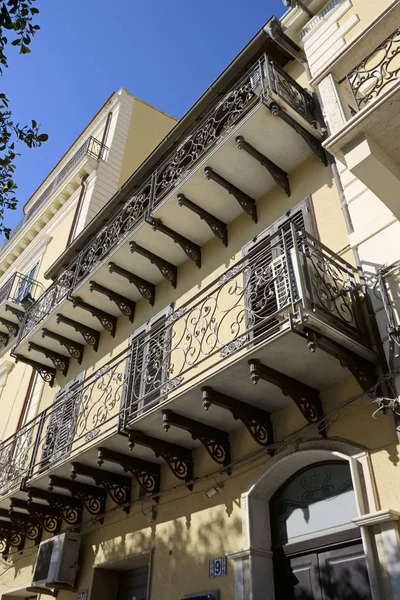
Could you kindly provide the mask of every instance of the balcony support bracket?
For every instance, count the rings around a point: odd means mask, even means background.
[[[21,530],[15,525],[9,522],[5,521],[0,521],[0,551],[3,556],[7,555],[11,546],[16,548],[18,552],[22,552],[25,544],[25,536]]]
[[[231,412],[235,420],[239,419],[245,426],[255,441],[262,446],[267,446],[273,443],[273,432],[270,413],[259,408],[248,404],[239,400],[216,391],[211,387],[202,387],[203,406],[207,411],[211,404],[218,406]]]
[[[111,334],[112,337],[115,337],[117,318],[114,316],[91,305],[86,303],[78,297],[70,297],[69,299],[73,304],[73,308],[80,308],[90,313],[93,317],[98,319],[102,327]]]
[[[255,159],[268,171],[274,180],[284,191],[290,198],[290,187],[288,173],[282,169],[272,161],[246,141],[242,136],[238,136],[236,139],[237,148],[244,151]]]
[[[25,315],[25,312],[18,309],[11,305],[7,304],[5,306],[5,310],[16,316],[19,322],[22,323],[24,319]]]
[[[130,249],[131,253],[137,253],[146,258],[153,264],[158,268],[164,278],[169,281],[174,288],[176,288],[177,282],[177,267],[171,263],[153,253],[139,245],[135,242],[131,241],[130,244]]]
[[[71,481],[55,475],[50,475],[49,478],[48,491],[52,492],[55,487],[60,487],[69,491],[73,497],[77,497],[82,502],[89,513],[97,518],[94,520],[102,524],[105,521],[103,515],[105,511],[106,497],[106,492],[104,489],[75,481]]]
[[[65,357],[65,356],[54,351],[41,346],[33,342],[28,342],[28,352],[34,351],[42,354],[53,363],[57,370],[61,371],[65,377],[67,375],[69,364],[69,358]]]
[[[80,365],[83,357],[84,345],[69,339],[59,334],[55,333],[51,331],[46,328],[42,328],[42,339],[47,337],[55,340],[59,342],[59,344],[66,348],[71,357],[77,360]]]
[[[22,486],[20,490],[27,492],[28,496],[28,504],[31,504],[33,498],[40,499],[46,501],[49,507],[58,511],[58,512],[68,525],[78,525],[82,522],[83,507],[82,502],[76,498],[32,487],[26,488]]]
[[[137,288],[142,297],[149,301],[150,305],[154,307],[155,295],[155,285],[148,281],[115,264],[113,261],[108,264],[108,269],[110,274],[115,273],[126,279]]]
[[[260,378],[261,379],[279,387],[285,396],[290,396],[297,406],[305,419],[311,424],[318,423],[323,419],[323,409],[318,390],[315,389],[291,377],[277,371],[267,366],[255,359],[248,360],[250,371],[250,378],[253,384],[257,384]],[[326,432],[325,425],[322,421],[318,426],[319,433],[326,438]]]
[[[92,328],[86,326],[59,313],[56,315],[57,324],[62,323],[73,328],[77,332],[81,334],[87,344],[91,345],[97,353],[99,342],[100,336],[100,332]]]
[[[178,414],[170,410],[162,410],[163,418],[163,427],[166,432],[173,426],[188,431],[191,435],[193,440],[199,440],[213,460],[217,463],[226,467],[230,464],[231,460],[230,451],[229,434],[221,430],[198,422]]]
[[[201,268],[201,250],[200,246],[166,226],[158,219],[152,218],[154,217],[149,217],[148,221],[152,227],[153,231],[159,231],[165,235],[169,237],[177,244],[181,247],[183,251],[189,259],[193,260],[198,268]]]
[[[0,509],[0,516],[6,517],[7,512],[12,524],[14,525],[22,532],[26,539],[33,541],[35,544],[40,543],[43,531],[43,528],[40,522],[36,516],[27,515],[10,509],[11,510]]]
[[[104,461],[112,462],[120,465],[126,473],[130,473],[134,476],[142,490],[148,495],[158,494],[160,489],[160,465],[141,459],[110,450],[103,447],[98,449],[98,465],[101,467]],[[158,501],[158,496],[155,500]]]
[[[7,328],[7,329],[10,334],[10,335],[15,336],[17,335],[19,330],[19,326],[12,322],[7,319],[0,317],[0,323]]]
[[[189,449],[173,444],[164,441],[147,435],[140,432],[131,430],[129,433],[129,447],[131,451],[136,444],[150,448],[154,453],[157,458],[160,457],[164,460],[174,475],[179,479],[188,482],[192,481],[193,477],[193,460],[192,453]],[[187,488],[192,489],[192,485],[189,484]]]
[[[110,301],[114,302],[122,314],[128,317],[131,323],[133,322],[135,311],[135,302],[97,283],[93,281],[89,281],[89,286],[90,292],[95,291],[106,296]]]
[[[37,503],[32,502],[28,502],[19,498],[11,498],[10,503],[10,510],[17,508],[25,510],[28,512],[30,516],[36,518],[40,523],[44,530],[54,535],[58,534],[60,531],[62,523],[62,518],[57,509]]]
[[[251,197],[217,173],[210,167],[206,166],[204,170],[205,176],[207,180],[211,180],[213,181],[225,189],[237,200],[243,211],[250,215],[253,220],[256,224],[258,219],[256,201]]]
[[[196,204],[191,201],[183,194],[178,194],[178,204],[180,207],[184,206],[199,216],[201,220],[205,221],[215,236],[222,241],[223,245],[227,248],[228,242],[228,236],[227,225],[219,219]]]
[[[75,480],[78,475],[86,476],[92,479],[96,485],[104,487],[113,502],[118,505],[125,505],[123,509],[129,515],[131,498],[131,478],[101,469],[87,466],[73,461],[71,471],[71,479]]]
[[[327,155],[319,140],[317,139],[308,131],[286,112],[276,103],[272,103],[269,107],[274,116],[278,116],[286,123],[294,129],[303,139],[312,151],[322,162],[325,166],[329,165]]]
[[[9,341],[9,335],[3,332],[0,332],[0,347],[5,347],[8,345]]]
[[[306,330],[305,335],[308,342],[309,349],[313,352],[318,348],[335,357],[340,362],[341,366],[348,369],[357,381],[363,391],[368,391],[376,385],[378,376],[375,372],[375,368],[374,364],[345,348],[333,341],[310,330]]]
[[[49,383],[50,387],[53,387],[56,373],[56,369],[42,364],[35,361],[27,358],[19,354],[12,354],[16,361],[17,362],[21,362],[30,366],[37,371],[43,380],[47,383]]]

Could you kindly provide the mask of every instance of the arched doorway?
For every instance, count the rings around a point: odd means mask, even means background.
[[[275,596],[275,600],[371,600],[371,595],[365,556],[359,528],[351,520],[357,517],[357,505],[349,463],[343,460],[331,460],[317,463],[301,468],[282,484],[269,501]]]

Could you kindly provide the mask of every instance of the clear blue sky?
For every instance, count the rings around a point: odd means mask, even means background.
[[[49,140],[40,149],[30,150],[21,145],[22,156],[18,160],[16,179],[18,187],[19,210],[8,212],[5,221],[6,226],[13,228],[22,216],[21,207],[109,95],[123,86],[136,96],[177,118],[183,115],[241,49],[272,15],[281,16],[286,8],[280,0],[145,0],[37,0],[36,4],[40,12],[36,21],[42,27],[33,40],[30,55],[20,56],[14,47],[9,47],[9,69],[4,72],[1,83],[10,100],[15,119],[22,123],[35,119],[49,135]]]

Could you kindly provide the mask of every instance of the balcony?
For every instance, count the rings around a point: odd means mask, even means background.
[[[268,243],[264,242],[156,325],[133,338],[128,348],[83,381],[68,385],[54,404],[0,445],[0,506],[7,507],[29,509],[27,499],[40,501],[39,507],[61,507],[67,514],[82,518],[82,505],[95,518],[103,513],[107,503],[125,505],[131,498],[131,476],[145,498],[158,492],[160,484],[160,464],[167,464],[177,479],[189,486],[193,476],[192,449],[203,445],[216,465],[228,467],[230,460],[229,433],[244,425],[257,444],[264,447],[273,442],[273,412],[294,403],[307,423],[313,424],[324,435],[323,412],[319,394],[321,390],[354,374],[365,390],[373,384],[375,355],[369,347],[363,316],[362,298],[351,266],[301,229],[292,224],[279,230]]]
[[[400,9],[398,5],[387,10],[361,35],[357,38],[329,70],[336,80],[336,94],[338,98],[336,109],[332,108],[336,115],[331,115],[331,126],[332,134],[324,143],[325,148],[344,162],[351,147],[360,136],[371,138],[378,147],[400,167],[400,154],[398,117],[400,106],[400,28],[393,29],[393,24],[400,19]]]
[[[43,292],[44,290],[43,286],[35,280],[28,277],[16,271],[5,283],[0,289],[0,347],[4,347],[8,345],[11,339],[17,336],[21,324],[24,318],[26,311]]]
[[[189,258],[201,267],[201,247],[215,235],[225,246],[229,243],[227,226],[244,211],[252,221],[257,221],[257,200],[277,183],[290,195],[290,173],[313,153],[326,165],[326,156],[320,144],[322,138],[316,127],[313,98],[265,55],[240,79],[226,96],[216,104],[173,153],[167,156],[137,189],[134,196],[127,198],[115,215],[87,244],[31,309],[27,315],[18,340],[17,355],[20,360],[31,360],[48,368],[52,379],[55,367],[65,371],[71,354],[61,339],[68,339],[80,348],[86,344],[97,347],[99,334],[103,329],[114,335],[118,315],[124,314],[133,320],[135,303],[143,297],[153,304],[157,285],[163,278],[176,285],[177,267]],[[48,352],[64,356],[66,360],[55,364]],[[54,335],[42,338],[43,328]],[[49,352],[37,350],[40,345]]]
[[[78,149],[72,157],[63,167],[49,184],[27,212],[21,220],[11,232],[9,238],[3,241],[0,247],[0,254],[4,255],[8,248],[12,248],[18,234],[29,224],[33,226],[37,221],[40,216],[42,208],[51,195],[55,195],[64,202],[80,184],[79,178],[84,174],[90,174],[96,167],[99,160],[107,160],[108,148],[98,140],[91,135]]]

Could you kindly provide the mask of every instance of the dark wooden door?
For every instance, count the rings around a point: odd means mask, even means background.
[[[274,572],[276,600],[371,600],[371,596],[365,558],[362,545],[358,543],[344,547],[327,551],[307,553],[300,556],[286,556],[282,549],[276,549],[274,559]]]
[[[147,600],[148,567],[144,567],[131,570],[126,572],[122,572],[119,577],[119,583],[117,600]]]

